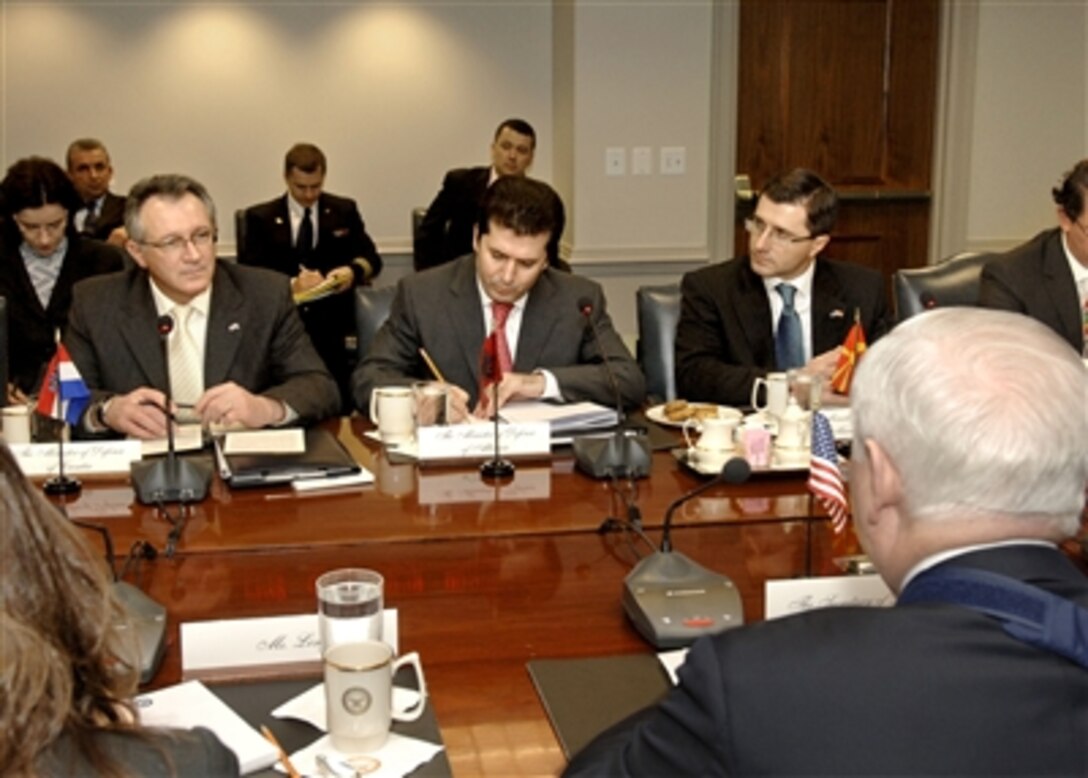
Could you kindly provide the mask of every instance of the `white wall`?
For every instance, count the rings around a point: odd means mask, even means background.
[[[111,150],[116,173],[115,190],[122,191],[150,172],[189,172],[207,185],[223,214],[281,193],[284,152],[299,139],[317,143],[329,156],[328,190],[357,198],[370,232],[383,251],[408,250],[410,208],[429,203],[448,167],[486,163],[493,128],[508,115],[528,119],[542,136],[533,172],[548,179],[551,171],[551,8],[539,2],[272,3],[251,1],[226,4],[172,2],[124,4],[3,2],[3,97],[0,116],[0,160],[5,165],[33,152],[62,160],[68,141],[83,134],[101,138]],[[220,219],[224,251],[232,250],[233,221]]]
[[[971,136],[965,150],[970,156],[965,249],[1001,249],[1017,245],[1040,230],[1056,224],[1055,209],[1049,191],[1077,160],[1088,157],[1088,4],[1082,0],[983,0],[978,7],[977,53]]]

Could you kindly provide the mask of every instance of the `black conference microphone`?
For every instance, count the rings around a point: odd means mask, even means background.
[[[708,570],[681,553],[672,551],[670,534],[673,515],[680,506],[718,484],[742,484],[751,474],[750,464],[744,458],[734,457],[727,461],[716,478],[695,488],[674,501],[667,510],[664,521],[661,550],[644,557],[625,578],[623,594],[623,608],[638,632],[657,649],[679,648],[688,645],[700,636],[718,632],[744,624],[743,605],[737,588],[728,577]]]
[[[134,461],[131,466],[131,477],[137,498],[142,504],[157,505],[180,502],[185,503],[201,501],[206,497],[211,479],[211,468],[208,464],[181,459],[176,456],[172,414],[169,409],[173,406],[168,346],[168,338],[174,327],[174,319],[167,314],[159,317],[156,323],[162,346],[166,379],[165,406],[163,410],[166,417],[167,435],[167,454],[165,458]]]
[[[594,478],[609,478],[616,477],[639,478],[648,476],[651,468],[651,452],[649,443],[644,433],[625,428],[625,417],[622,397],[614,370],[603,348],[596,324],[593,318],[594,307],[591,299],[583,296],[577,302],[579,311],[585,318],[603,362],[613,393],[617,418],[617,426],[613,435],[607,437],[585,436],[576,438],[572,444],[576,465],[582,471]]]

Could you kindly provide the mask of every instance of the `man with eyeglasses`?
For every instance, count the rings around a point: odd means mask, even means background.
[[[1059,334],[1084,358],[1088,360],[1088,159],[1081,159],[1051,192],[1057,208],[1058,226],[1041,232],[1026,243],[987,263],[982,272],[980,292],[980,305],[1017,312],[1039,320]]]
[[[837,363],[839,351],[857,311],[869,342],[881,336],[889,327],[884,280],[878,272],[857,265],[823,258],[837,212],[837,197],[833,189],[814,172],[799,168],[774,178],[761,192],[754,214],[745,224],[749,235],[749,254],[688,273],[682,280],[682,306],[676,340],[678,393],[686,399],[742,406],[749,404],[754,381],[773,371],[795,370],[823,379],[829,379]]]
[[[175,406],[169,409],[177,419],[249,428],[314,422],[339,412],[339,395],[336,385],[313,347],[296,310],[287,278],[270,271],[217,261],[215,207],[204,186],[183,175],[158,175],[136,183],[128,197],[125,222],[129,237],[126,247],[138,265],[129,271],[79,284],[75,290],[65,343],[93,395],[82,422],[83,432],[115,433],[150,439],[166,435],[165,394],[168,358]],[[167,328],[159,325],[167,315],[172,320]],[[166,338],[167,359],[161,338]]]

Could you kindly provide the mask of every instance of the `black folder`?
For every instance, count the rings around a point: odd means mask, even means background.
[[[216,455],[221,477],[233,487],[254,487],[288,483],[295,480],[331,477],[358,473],[361,468],[333,434],[322,428],[312,428],[305,431],[305,451],[301,453],[275,454],[223,454],[220,441],[216,440]]]

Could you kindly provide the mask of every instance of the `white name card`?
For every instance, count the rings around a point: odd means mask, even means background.
[[[783,580],[767,580],[765,587],[765,618],[770,619],[825,607],[853,606],[883,607],[892,605],[896,599],[879,575],[860,575],[810,578]]]
[[[495,425],[490,423],[419,427],[417,431],[417,455],[420,461],[469,459],[484,460],[491,458],[495,450]],[[550,453],[550,425],[546,422],[500,423],[498,427],[499,433],[499,448],[502,456],[546,455]]]
[[[65,443],[63,449],[65,473],[71,475],[128,473],[132,462],[141,459],[141,443],[137,440],[112,440],[108,441],[82,441]],[[10,448],[24,474],[29,477],[54,476],[59,474],[58,443],[53,443],[13,444]]]
[[[212,674],[218,671],[233,671],[245,668],[255,668],[320,662],[321,658],[318,618],[316,613],[258,618],[189,622],[180,624],[182,671],[185,678]],[[385,609],[383,616],[383,640],[398,650],[397,609]]]

